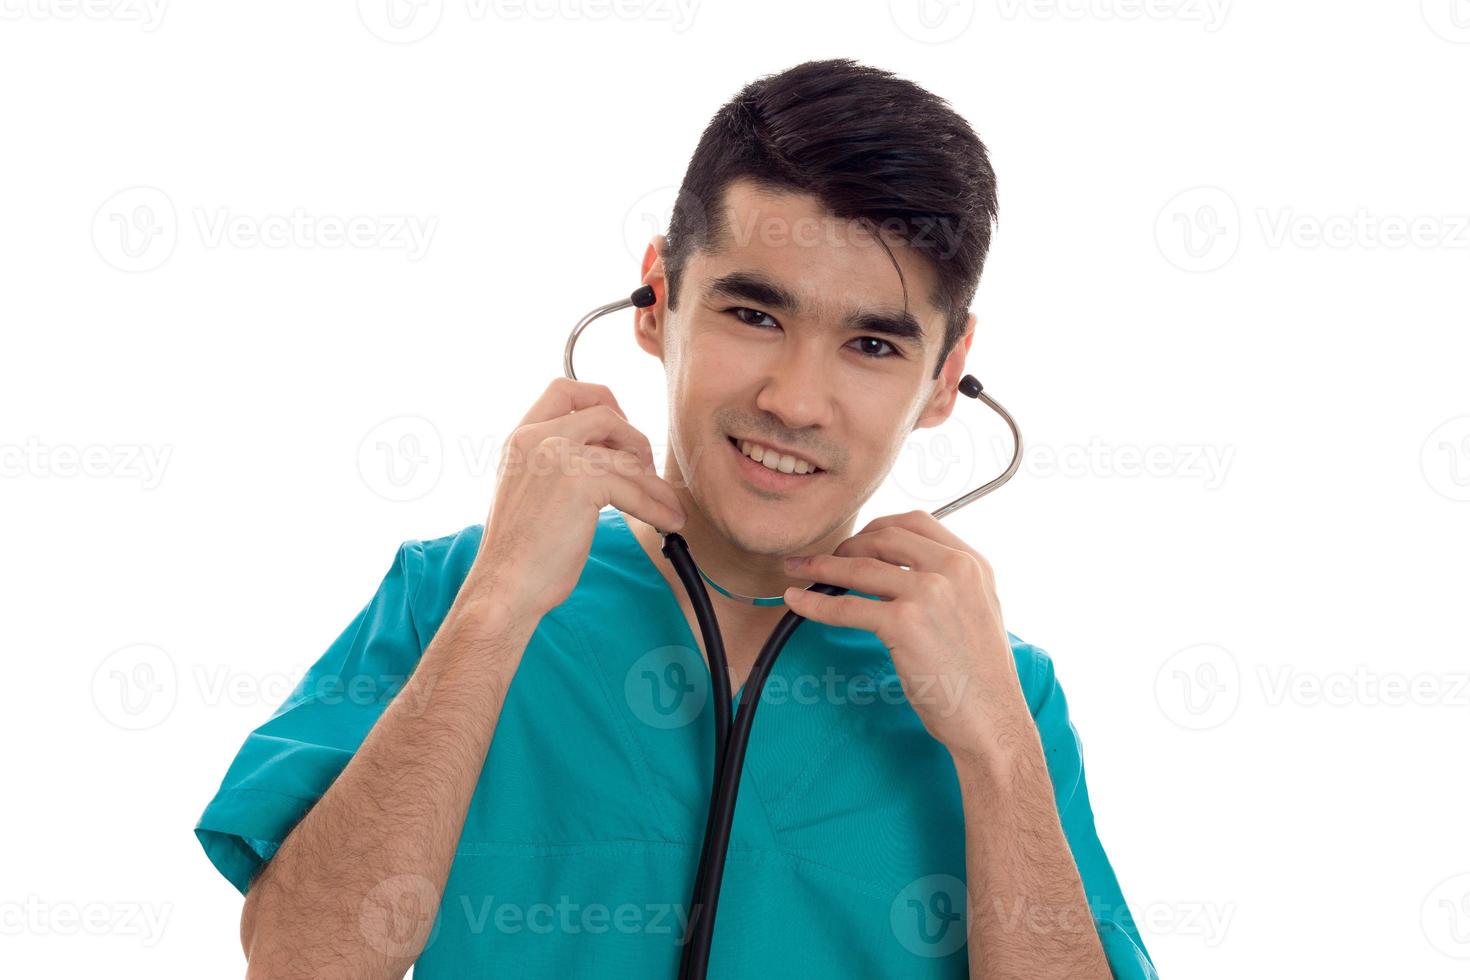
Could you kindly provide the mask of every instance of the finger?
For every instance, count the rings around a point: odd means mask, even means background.
[[[552,421],[550,426],[574,439],[590,445],[603,445],[632,454],[640,460],[645,471],[656,472],[651,444],[646,435],[632,425],[610,406],[598,405]]]
[[[827,583],[885,598],[897,598],[906,593],[912,585],[912,573],[874,556],[848,557],[826,554],[809,556],[799,567],[790,569],[791,574],[809,578],[815,582]]]
[[[796,587],[787,588],[784,597],[789,610],[808,619],[830,625],[859,629],[877,633],[881,627],[885,612],[881,601],[851,595],[833,596]]]
[[[605,405],[626,419],[626,415],[609,388],[605,385],[576,381],[566,378],[555,378],[521,420],[520,425],[527,425],[545,421],[598,405]]]
[[[626,452],[637,458],[640,470],[650,473],[656,472],[651,445],[647,437],[608,405],[594,405],[583,410],[523,427],[533,433],[533,441],[537,442],[551,435],[561,436],[580,444],[605,446],[610,449]]]
[[[639,470],[639,460],[629,454],[599,446],[582,445],[569,448],[569,458],[579,474],[589,477],[596,487],[593,492],[599,508],[611,503],[630,514],[661,530],[678,530],[687,521],[682,504],[672,486],[655,474]]]
[[[667,502],[659,491],[646,482],[615,474],[610,474],[601,480],[604,490],[598,497],[598,510],[610,504],[648,524],[661,532],[676,532],[684,526],[686,519],[682,508],[675,499],[673,503]]]
[[[929,512],[918,510],[881,516],[869,522],[860,533],[864,533],[891,526],[899,526],[951,548],[961,550],[968,550],[968,544],[947,528]]]
[[[914,571],[942,571],[954,549],[900,524],[889,524],[874,530],[866,530],[842,542],[834,551],[834,555],[846,557],[872,557],[896,565],[903,565]]]

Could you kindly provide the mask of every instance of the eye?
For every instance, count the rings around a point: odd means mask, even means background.
[[[869,350],[861,351],[863,356],[875,359],[882,359],[895,356],[901,356],[893,345],[879,338],[870,336],[865,336],[854,339],[858,342],[868,341],[882,345],[887,348],[892,352],[887,354],[880,353]]]
[[[753,326],[762,326],[779,327],[771,316],[753,308],[733,307],[722,311],[734,315],[743,323]],[[855,338],[856,343],[866,341],[881,345],[880,350],[860,350],[859,352],[863,357],[876,360],[903,356],[894,345],[877,337],[866,336]],[[762,318],[773,322],[766,324],[758,322]]]
[[[769,315],[755,309],[742,307],[733,307],[724,312],[735,314],[738,319],[745,323],[755,326],[775,326],[774,322],[770,324],[760,324],[746,318],[743,314],[753,314],[758,319],[763,317],[769,320],[773,319]]]

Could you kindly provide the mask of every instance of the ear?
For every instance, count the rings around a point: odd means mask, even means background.
[[[948,355],[936,381],[934,390],[913,428],[935,427],[946,421],[952,412],[959,396],[958,385],[964,374],[965,359],[973,341],[977,317],[973,310],[968,316],[962,336]]]
[[[653,287],[657,299],[653,305],[642,308],[633,307],[635,340],[642,349],[663,361],[664,355],[664,330],[667,289],[664,270],[663,255],[666,245],[666,238],[662,235],[655,235],[650,241],[641,264],[641,283]]]

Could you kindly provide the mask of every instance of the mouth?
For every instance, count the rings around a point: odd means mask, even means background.
[[[728,435],[726,440],[735,456],[738,469],[747,481],[762,489],[775,490],[790,490],[807,486],[828,472],[820,468],[804,473],[798,473],[793,465],[790,472],[784,472],[780,465],[770,466],[765,460],[774,459],[780,461],[780,454],[772,454],[760,462],[745,454],[741,447],[742,442]],[[753,445],[747,441],[745,445]],[[802,466],[810,465],[803,462]]]

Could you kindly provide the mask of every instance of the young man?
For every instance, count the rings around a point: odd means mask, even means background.
[[[713,940],[711,976],[1137,978],[1156,976],[1094,827],[1078,738],[1047,654],[1005,631],[991,568],[980,554],[923,511],[880,517],[854,533],[856,513],[888,473],[908,432],[944,422],[953,410],[976,319],[969,311],[995,220],[995,183],[982,142],[941,99],[887,73],[843,60],[807,63],[749,85],[716,115],[694,152],[668,233],[651,241],[641,271],[657,302],[634,312],[635,342],[665,365],[672,425],[663,474],[605,386],[555,380],[511,435],[488,520],[441,539],[403,543],[380,589],[272,717],[249,735],[195,829],[211,861],[247,897],[240,930],[252,977],[453,977],[673,977],[678,969],[710,794],[713,733],[710,678],[691,603],[660,547],[660,531],[678,530],[706,576],[727,646],[732,691],[742,686],[761,644],[788,608],[805,617],[767,681],[744,769]],[[803,591],[814,580],[850,588],[839,598]],[[784,598],[785,604],[749,604],[724,594]]]

